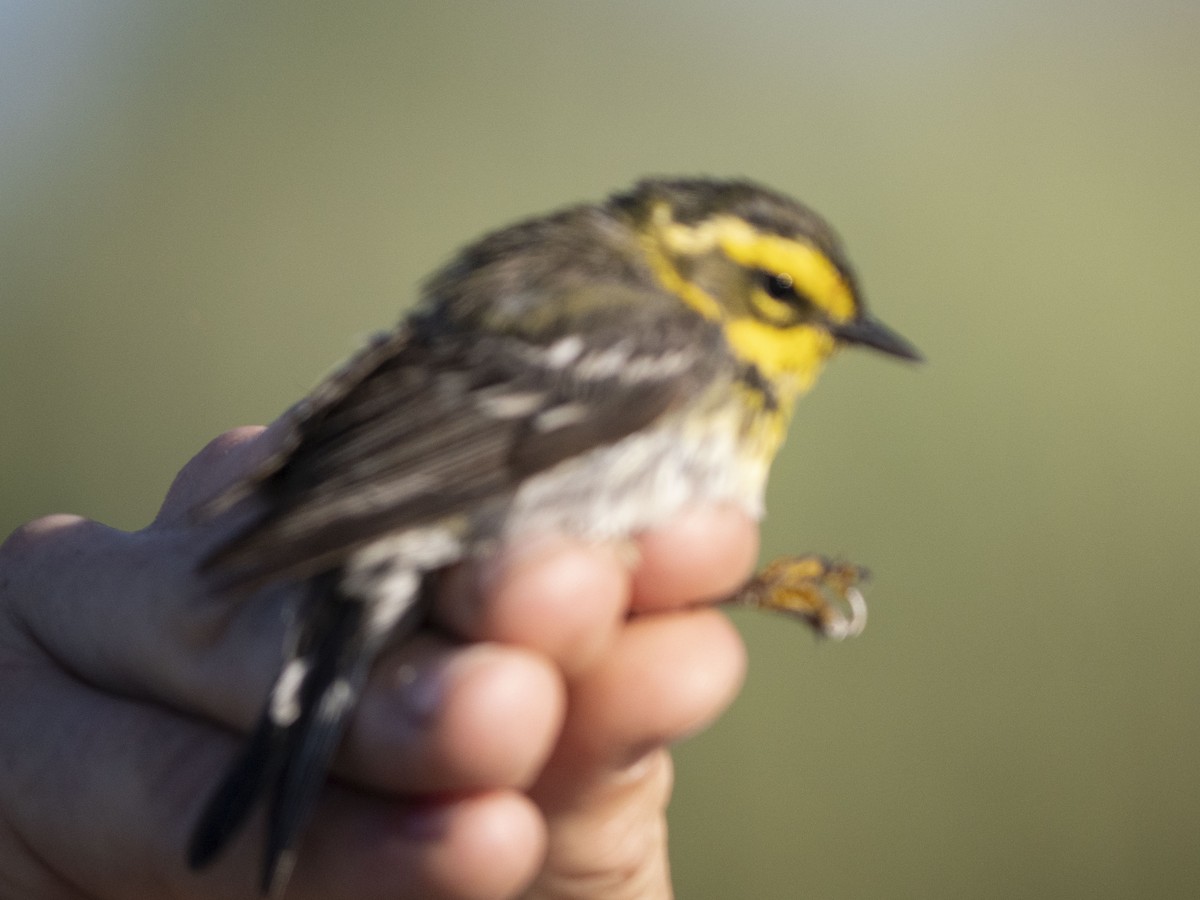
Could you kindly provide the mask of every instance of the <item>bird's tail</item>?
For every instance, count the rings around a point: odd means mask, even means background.
[[[329,767],[377,651],[400,616],[395,617],[384,630],[369,604],[315,587],[302,607],[288,656],[254,732],[208,802],[192,834],[187,858],[192,869],[202,868],[215,859],[237,833],[261,798],[267,802],[266,846],[260,885],[264,895],[280,896],[294,866],[296,845],[314,810]],[[410,612],[418,598],[398,605]]]

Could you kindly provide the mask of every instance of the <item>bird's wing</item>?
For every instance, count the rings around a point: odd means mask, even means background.
[[[724,350],[719,328],[697,317],[682,314],[676,302],[647,291],[611,286],[595,306],[594,321],[571,322],[587,331],[586,342],[563,329],[545,326],[536,334],[500,334],[453,329],[430,336],[405,328],[373,343],[316,389],[299,411],[293,431],[283,450],[236,492],[258,498],[262,515],[214,553],[202,565],[225,588],[250,588],[276,579],[301,579],[338,566],[355,550],[387,533],[497,510],[522,480],[563,460],[633,433],[694,396],[709,380]]]

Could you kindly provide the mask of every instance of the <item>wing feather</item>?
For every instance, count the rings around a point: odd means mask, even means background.
[[[493,335],[460,328],[426,335],[406,328],[375,342],[314,392],[301,408],[287,451],[272,460],[239,491],[259,498],[262,514],[206,560],[203,566],[226,588],[250,588],[272,580],[306,578],[340,565],[350,553],[387,533],[434,523],[500,508],[523,479],[587,450],[619,440],[688,401],[708,379],[724,345],[714,324],[680,313],[677,304],[654,293],[626,290],[614,299],[629,315],[606,315],[607,324],[590,323],[586,348],[563,345],[564,335],[551,328],[538,335]]]

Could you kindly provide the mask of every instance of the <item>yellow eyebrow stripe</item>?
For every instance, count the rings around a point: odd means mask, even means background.
[[[777,235],[760,232],[743,220],[732,216],[718,216],[694,226],[685,225],[671,220],[669,211],[665,207],[655,211],[657,231],[664,243],[677,253],[693,255],[706,252],[719,246],[726,255],[741,265],[774,273],[786,273],[792,277],[798,290],[807,296],[835,321],[847,321],[855,316],[855,302],[848,284],[827,256],[810,245]]]
[[[824,254],[809,245],[757,231],[736,216],[719,216],[693,226],[674,222],[670,209],[664,205],[653,210],[651,226],[642,236],[648,259],[661,283],[704,317],[721,323],[734,356],[753,365],[773,382],[785,407],[812,385],[825,359],[834,351],[835,341],[826,330],[808,325],[784,325],[789,313],[785,303],[763,294],[755,301],[777,322],[771,323],[747,316],[733,316],[698,285],[683,278],[669,257],[699,256],[717,249],[742,266],[791,275],[797,288],[819,305],[831,319],[845,321],[855,315],[855,302],[848,284]]]

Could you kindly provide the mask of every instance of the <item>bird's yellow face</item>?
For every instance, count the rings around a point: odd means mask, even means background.
[[[642,236],[648,258],[659,282],[705,317],[721,323],[731,349],[740,359],[755,366],[789,400],[811,387],[826,361],[842,342],[865,343],[904,357],[911,349],[864,314],[850,278],[813,242],[764,230],[733,214],[719,213],[695,223],[676,222],[668,205],[660,204],[647,219]]]

